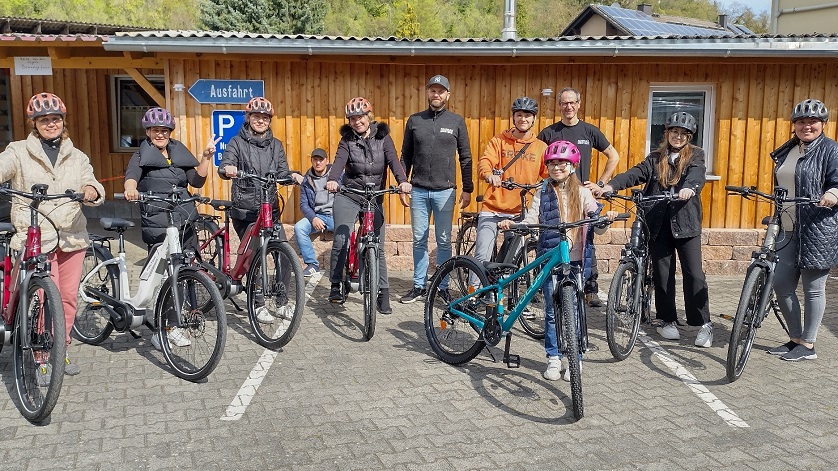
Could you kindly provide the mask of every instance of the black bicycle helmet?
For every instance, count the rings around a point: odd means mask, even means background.
[[[534,114],[538,114],[538,105],[536,101],[528,97],[524,96],[518,98],[513,101],[511,109],[513,114],[517,111],[523,111],[528,112]]]
[[[824,122],[828,120],[829,113],[824,103],[819,100],[813,99],[807,99],[802,101],[795,106],[791,116],[791,120],[793,123],[800,119],[809,118],[813,118],[818,119]]]
[[[673,127],[677,127],[685,129],[692,134],[695,134],[697,127],[696,119],[688,113],[684,112],[676,112],[668,117],[665,124],[665,129],[669,129]]]

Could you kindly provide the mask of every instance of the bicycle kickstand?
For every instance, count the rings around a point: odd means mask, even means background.
[[[510,348],[512,336],[512,332],[507,332],[503,360],[506,364],[508,368],[520,368],[520,355],[514,354],[510,354]]]

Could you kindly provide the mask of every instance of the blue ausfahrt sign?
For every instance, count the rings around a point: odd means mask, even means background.
[[[212,113],[212,133],[221,140],[216,144],[216,152],[214,158],[215,166],[217,167],[226,148],[231,139],[238,133],[245,120],[245,111],[239,110],[214,110]]]
[[[198,79],[188,90],[189,94],[197,101],[203,104],[207,103],[230,104],[247,104],[251,98],[264,96],[264,80],[230,80]]]

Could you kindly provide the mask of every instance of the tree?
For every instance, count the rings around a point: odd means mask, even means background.
[[[203,0],[200,5],[200,23],[204,29],[219,31],[243,31],[257,33],[303,34],[319,34],[323,31],[326,8],[325,0]]]
[[[419,38],[419,29],[420,25],[415,11],[411,3],[407,3],[405,10],[399,22],[395,32],[395,36],[401,38]]]

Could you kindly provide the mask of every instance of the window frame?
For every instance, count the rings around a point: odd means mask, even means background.
[[[709,180],[715,180],[720,178],[713,174],[714,168],[716,89],[715,84],[705,82],[681,83],[650,83],[648,99],[646,135],[646,146],[647,152],[654,144],[655,148],[659,143],[652,143],[652,123],[654,99],[655,93],[664,92],[684,92],[703,93],[705,99],[704,103],[703,116],[699,117],[703,126],[703,137],[702,142],[691,142],[705,150],[706,173]]]
[[[139,85],[130,75],[117,74],[110,77],[111,119],[112,128],[110,138],[112,153],[132,153],[138,150],[139,146],[127,147],[120,147],[120,140],[122,133],[121,95],[120,92],[122,83],[129,82]],[[145,78],[151,83],[159,82],[162,86],[161,93],[164,93],[166,84],[165,75],[149,75]],[[150,107],[159,106],[152,101]]]

